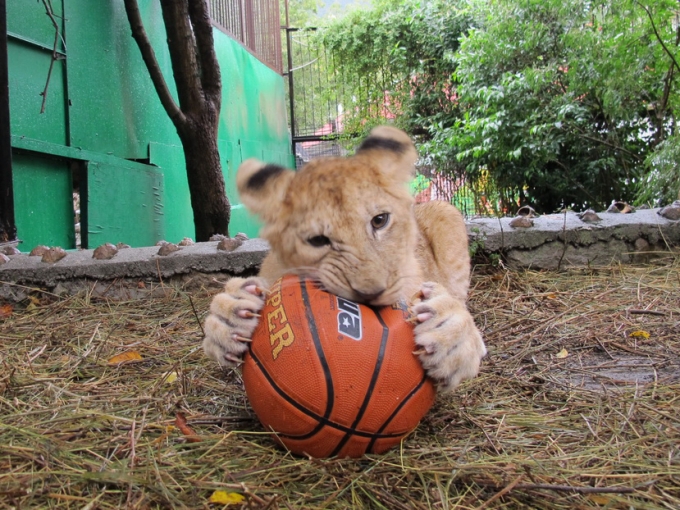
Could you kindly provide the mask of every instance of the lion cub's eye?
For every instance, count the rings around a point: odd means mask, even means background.
[[[323,235],[316,235],[318,236],[314,236],[307,239],[308,244],[309,244],[314,247],[321,247],[326,246],[331,244],[330,239],[327,237]]]
[[[388,224],[390,217],[389,213],[383,213],[373,217],[371,221],[371,225],[375,230],[379,230],[383,228]]]

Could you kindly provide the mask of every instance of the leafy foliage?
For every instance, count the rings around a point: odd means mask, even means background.
[[[522,202],[531,202],[541,210],[553,210],[562,205],[603,208],[612,199],[633,200],[645,169],[644,158],[669,133],[671,105],[664,93],[673,64],[654,35],[645,11],[634,2],[622,1],[592,3],[588,1],[501,0],[489,3],[473,2],[474,19],[483,24],[465,37],[458,55],[458,75],[461,105],[466,113],[454,129],[437,135],[456,150],[458,158],[471,173],[486,167],[501,187],[517,187]],[[655,4],[657,26],[662,28],[661,37],[668,39],[672,36],[672,3],[660,1]]]
[[[674,137],[679,67],[675,56],[680,42],[676,0],[655,0],[646,4],[637,0],[429,0],[379,0],[371,10],[355,11],[327,26],[319,36],[337,61],[333,71],[342,76],[348,130],[360,132],[388,118],[418,137],[424,160],[444,172],[466,173],[471,184],[495,188],[504,210],[511,211],[528,202],[541,211],[551,211],[563,206],[604,208],[612,199],[666,201],[677,191],[678,143]],[[666,184],[652,185],[664,175]]]
[[[435,0],[424,2],[417,0],[379,0],[371,10],[355,10],[327,26],[319,34],[323,44],[335,57],[334,72],[341,76],[346,86],[340,99],[345,108],[349,132],[363,133],[374,125],[387,119],[394,119],[398,125],[417,135],[426,134],[433,123],[447,124],[458,116],[457,105],[453,99],[455,88],[452,77],[455,70],[455,53],[459,45],[458,41],[468,24],[468,17],[448,0]]]
[[[668,204],[675,200],[680,198],[680,136],[676,134],[662,142],[655,151],[649,155],[646,162],[649,168],[649,172],[642,181],[641,191],[637,201],[641,203],[656,205]]]

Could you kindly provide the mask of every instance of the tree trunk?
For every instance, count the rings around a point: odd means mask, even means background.
[[[230,205],[226,194],[224,181],[213,122],[206,117],[197,120],[191,119],[188,123],[190,127],[178,131],[184,149],[188,181],[197,240],[206,241],[214,234],[228,235],[228,227],[230,219]]]
[[[133,37],[136,41],[162,104],[176,128],[183,146],[197,241],[206,241],[215,233],[227,235],[230,216],[230,204],[225,191],[225,186],[217,144],[218,121],[221,104],[221,78],[219,65],[215,54],[212,27],[206,0],[160,0],[179,105],[175,101],[168,88],[143,25],[137,0],[124,0]]]

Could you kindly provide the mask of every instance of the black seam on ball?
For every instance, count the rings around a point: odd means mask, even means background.
[[[407,402],[408,402],[416,395],[426,382],[428,378],[425,373],[419,384],[415,386],[412,390],[402,401],[386,420],[380,428],[376,432],[375,436],[371,440],[366,450],[367,452],[371,453],[377,439],[382,438],[381,432],[386,428],[401,410]]]
[[[389,337],[389,328],[378,311],[371,308],[381,325],[383,329],[380,346],[373,373],[363,402],[351,426],[354,431],[364,415],[372,397],[380,373],[387,344]],[[347,433],[341,440],[331,454],[331,456],[336,456],[351,437],[352,433]]]

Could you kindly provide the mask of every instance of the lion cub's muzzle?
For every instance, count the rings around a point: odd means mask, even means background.
[[[369,292],[365,292],[353,289],[355,296],[355,300],[361,303],[372,304],[385,293],[385,288]]]

